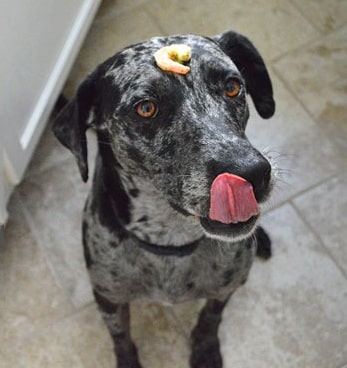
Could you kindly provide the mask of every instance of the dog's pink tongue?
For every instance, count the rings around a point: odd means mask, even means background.
[[[232,223],[245,222],[253,216],[259,213],[258,205],[254,194],[252,185],[244,179],[235,175],[227,173],[221,174],[213,181],[210,192],[211,197],[210,202],[210,208],[209,215],[210,219],[218,221],[222,223],[228,224]]]

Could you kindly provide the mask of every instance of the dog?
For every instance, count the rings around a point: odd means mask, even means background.
[[[137,349],[131,337],[129,325],[129,303],[136,299],[147,299],[166,304],[178,303],[198,298],[207,298],[191,336],[190,366],[194,368],[219,368],[223,365],[217,334],[223,309],[231,295],[239,286],[245,284],[255,253],[267,259],[271,254],[271,242],[265,231],[258,225],[259,213],[258,204],[267,201],[275,180],[274,171],[269,159],[252,146],[245,134],[249,111],[245,94],[250,95],[261,118],[270,118],[275,110],[271,80],[262,58],[251,42],[244,36],[233,31],[228,31],[214,37],[204,37],[190,34],[158,37],[124,48],[96,68],[80,85],[75,96],[63,109],[53,125],[54,134],[74,155],[83,181],[88,179],[86,130],[90,128],[97,132],[98,150],[92,187],[85,206],[82,225],[84,254],[96,302],[112,337],[119,368],[141,368]],[[190,48],[189,73],[182,75],[159,67],[153,56],[160,48],[180,43]]]

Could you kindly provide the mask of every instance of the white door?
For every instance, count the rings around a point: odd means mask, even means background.
[[[98,8],[101,0],[0,0],[0,7],[1,20],[0,25],[0,175],[0,225],[6,218],[5,205],[12,187],[20,181],[46,123],[47,119],[67,77],[69,71]]]

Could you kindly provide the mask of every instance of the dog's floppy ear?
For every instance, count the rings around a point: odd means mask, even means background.
[[[272,84],[264,62],[258,51],[250,41],[244,36],[232,31],[228,31],[212,38],[218,43],[220,47],[231,59],[235,64],[245,79],[248,92],[251,96],[255,106],[260,116],[264,118],[269,118],[274,114],[275,108],[275,103],[273,97],[273,93]]]
[[[53,131],[55,135],[62,144],[72,152],[75,157],[81,176],[85,183],[88,179],[87,145],[86,132],[88,128],[88,121],[95,102],[96,91],[95,84],[96,80],[95,73],[93,73],[82,82],[77,91],[76,95],[62,110],[57,117],[53,125]]]

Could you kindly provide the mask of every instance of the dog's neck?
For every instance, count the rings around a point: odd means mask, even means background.
[[[128,175],[120,169],[119,174],[122,185],[129,199],[130,222],[124,226],[128,232],[131,233],[141,240],[149,243],[164,246],[181,246],[195,241],[203,236],[203,231],[199,221],[191,216],[187,217],[174,210],[163,195],[147,180],[142,178]]]

